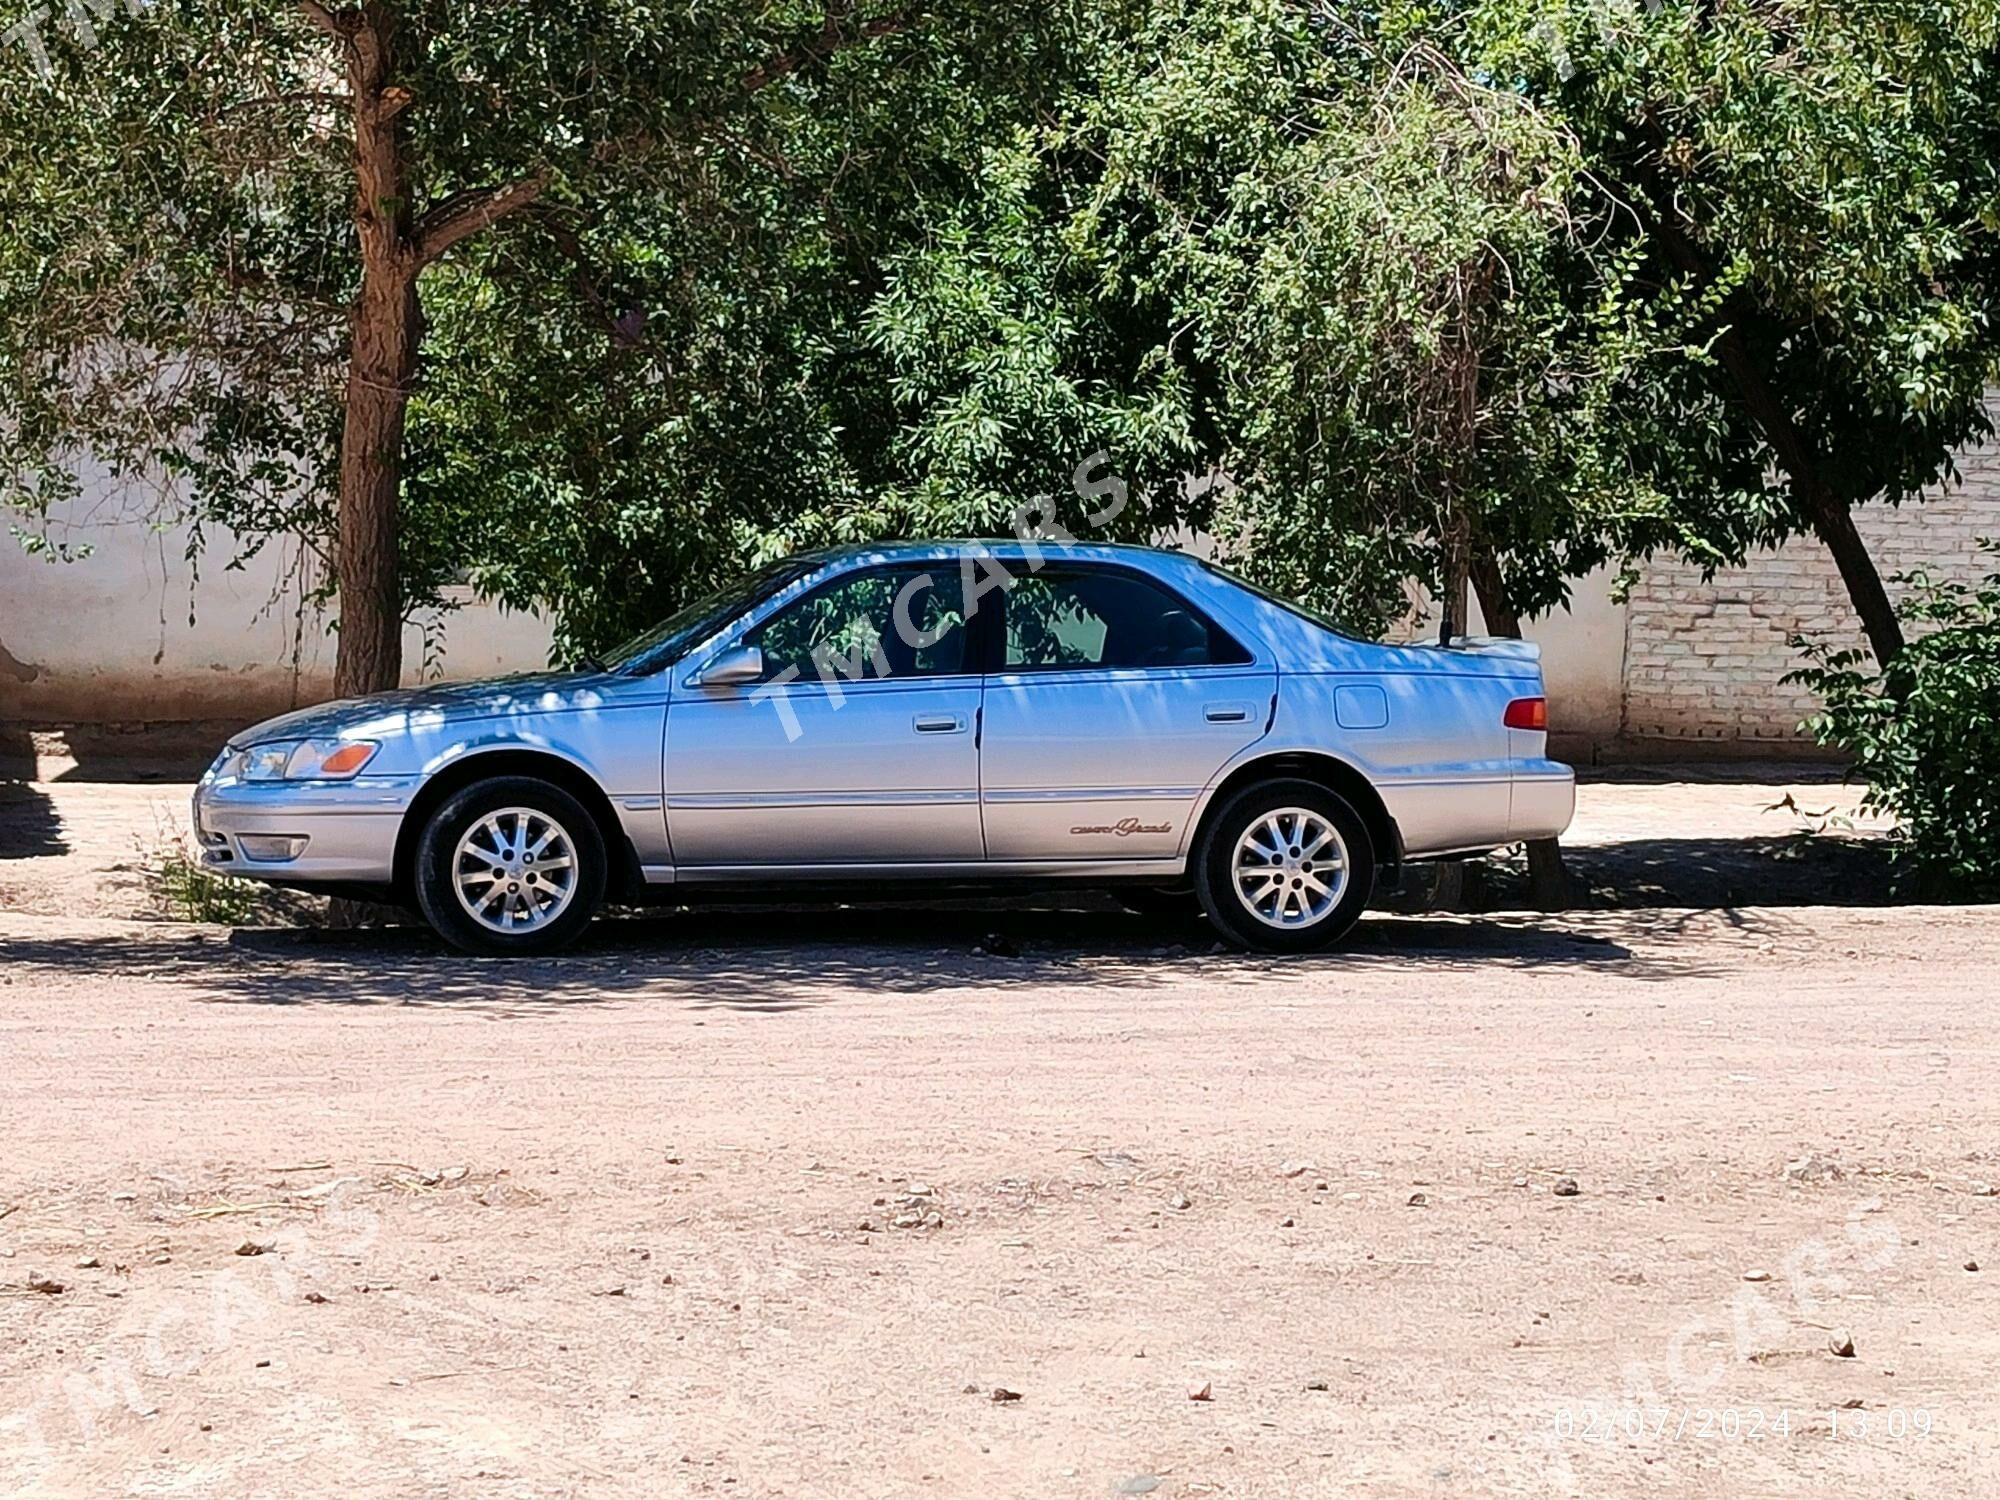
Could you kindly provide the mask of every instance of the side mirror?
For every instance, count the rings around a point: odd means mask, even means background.
[[[764,674],[764,662],[762,650],[756,646],[740,645],[725,650],[712,659],[689,680],[689,685],[706,688],[738,685],[760,681]]]

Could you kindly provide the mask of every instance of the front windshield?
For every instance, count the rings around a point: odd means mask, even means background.
[[[672,663],[687,650],[772,593],[803,576],[816,564],[812,558],[790,558],[767,564],[685,608],[605,655],[603,661],[608,670],[631,676],[645,675]]]

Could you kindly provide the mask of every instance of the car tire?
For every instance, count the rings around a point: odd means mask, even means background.
[[[608,862],[602,834],[594,817],[572,794],[549,782],[529,776],[502,776],[476,782],[450,796],[426,823],[415,854],[414,883],[418,905],[434,929],[452,946],[470,953],[498,956],[532,956],[554,952],[577,940],[592,918],[605,892]]]
[[[1343,797],[1316,782],[1286,778],[1257,783],[1231,795],[1208,820],[1195,855],[1195,887],[1211,924],[1232,944],[1257,951],[1295,953],[1319,950],[1339,940],[1351,930],[1373,895],[1378,859],[1366,822]],[[1328,871],[1327,854],[1338,859],[1338,880]]]

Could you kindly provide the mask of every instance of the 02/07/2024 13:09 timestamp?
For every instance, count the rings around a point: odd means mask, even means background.
[[[1590,1443],[1637,1442],[1652,1440],[1757,1441],[1819,1436],[1843,1440],[1899,1440],[1928,1438],[1937,1428],[1937,1415],[1928,1408],[1886,1408],[1832,1407],[1810,1408],[1619,1406],[1590,1404],[1556,1409],[1550,1421],[1557,1440]]]

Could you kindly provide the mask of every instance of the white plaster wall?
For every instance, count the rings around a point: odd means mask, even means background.
[[[234,549],[230,537],[214,535],[197,568],[185,559],[185,532],[158,532],[98,497],[57,518],[51,534],[73,546],[88,545],[90,555],[66,564],[28,556],[12,537],[0,538],[0,721],[44,724],[251,720],[330,697],[335,644],[324,615],[300,612],[293,552],[274,544],[238,570],[225,567]],[[437,625],[444,653],[427,663],[422,629],[413,625],[405,640],[405,680],[475,677],[544,666],[551,632],[546,620],[481,603],[446,613]]]
[[[0,538],[0,723],[39,725],[249,721],[330,696],[334,643],[323,615],[300,616],[292,551],[274,545],[239,569],[228,569],[231,539],[214,536],[197,572],[184,556],[186,536],[129,519],[103,482],[51,527],[56,540],[91,550],[80,562],[50,562],[27,555],[11,538]],[[1669,557],[1643,565],[1630,607],[1611,602],[1611,569],[1575,581],[1569,606],[1526,625],[1528,637],[1541,643],[1555,739],[1564,754],[1582,757],[1622,742],[1686,747],[1742,745],[1804,748],[1795,726],[1813,705],[1779,680],[1798,663],[1787,642],[1794,631],[1859,638],[1830,556],[1807,536],[1704,583],[1695,568]],[[1923,564],[1966,578],[1988,566],[1977,540],[2000,535],[2000,447],[1964,454],[1961,485],[1923,505],[1861,508],[1858,520],[1885,574]],[[548,621],[471,602],[437,622],[442,656],[428,653],[420,626],[406,637],[406,679],[462,679],[539,668],[548,662]],[[1434,636],[1436,613],[1419,599],[1399,639]]]
[[[1569,604],[1523,625],[1523,636],[1540,645],[1552,735],[1564,746],[1606,744],[1618,738],[1622,723],[1627,609],[1610,597],[1616,570],[1606,566],[1572,582]],[[1411,620],[1394,634],[1398,640],[1436,640],[1441,615],[1433,602],[1419,596]],[[1475,598],[1471,602],[1470,634],[1486,633],[1487,626]]]

